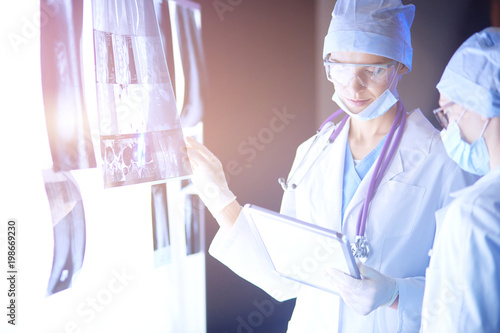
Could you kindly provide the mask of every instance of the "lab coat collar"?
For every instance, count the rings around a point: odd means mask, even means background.
[[[405,131],[399,146],[390,164],[377,189],[383,187],[386,183],[405,171],[403,159],[403,156],[411,156],[413,160],[423,160],[424,156],[429,154],[434,136],[439,136],[432,125],[428,121],[418,108],[408,114]],[[344,220],[350,215],[352,211],[363,203],[366,198],[370,181],[373,174],[378,158],[361,183],[358,189],[348,205],[344,214]],[[355,227],[356,223],[344,223],[342,230],[346,233],[351,234],[355,234]]]
[[[379,156],[361,182],[358,189],[346,209],[345,214],[346,215],[355,207],[365,200],[367,194],[371,179],[372,179],[375,167],[380,157]],[[382,186],[388,181],[392,179],[399,174],[404,171],[404,167],[402,158],[400,150],[398,149],[393,157],[392,161],[389,165],[378,187]],[[405,136],[404,134],[401,143],[402,143]],[[396,136],[397,132],[393,135]]]
[[[408,115],[405,132],[400,143],[400,150],[405,150],[414,152],[419,151],[426,154],[430,152],[433,140],[435,136],[439,136],[435,129],[419,109],[414,109],[408,113]]]
[[[418,108],[408,114],[405,131],[399,146],[378,187],[383,187],[386,183],[405,171],[403,160],[407,162],[409,156],[412,161],[421,160],[430,152],[432,141],[436,135],[439,139],[439,135],[434,128],[428,121]],[[334,207],[341,207],[342,203],[343,169],[346,143],[350,126],[349,120],[336,140],[335,149],[338,151],[333,155],[340,160],[335,162],[341,164],[343,168],[337,168],[338,172],[335,173],[331,179],[333,188],[339,188],[334,194]],[[348,220],[354,209],[358,209],[366,198],[370,180],[373,174],[377,159],[361,182],[357,191],[346,208],[344,215],[344,222]],[[340,229],[340,211],[332,212],[335,223],[334,230],[341,230],[346,234],[355,234],[355,226],[357,224],[352,222],[344,223]],[[351,216],[357,218],[357,214]]]
[[[332,197],[332,204],[330,207],[330,214],[333,218],[334,223],[333,228],[335,230],[341,230],[342,189],[343,187],[343,179],[345,160],[345,153],[350,125],[350,121],[347,121],[344,127],[334,143],[332,149],[331,158],[337,159],[335,162],[341,167],[333,169],[337,171],[337,172],[332,173],[332,177],[326,177],[327,188],[336,189],[340,189],[331,191]]]
[[[403,156],[412,156],[412,161],[419,161],[424,159],[424,156],[430,153],[432,141],[435,134],[437,135],[434,128],[428,121],[418,108],[409,113],[402,138],[398,148],[379,186],[380,187],[400,174],[405,171],[403,160]],[[368,188],[369,182],[366,186],[366,193]],[[369,173],[373,174],[372,169]],[[375,164],[372,167],[374,170]]]
[[[356,207],[361,204],[366,198],[370,182],[374,172],[375,165],[378,160],[378,158],[365,177],[361,182],[358,189],[351,200],[346,209],[344,216],[346,216]],[[378,187],[379,188],[385,185],[389,181],[399,174],[404,171],[404,168],[400,152],[398,151],[394,154],[393,160],[389,166]],[[377,189],[375,189],[376,194]]]

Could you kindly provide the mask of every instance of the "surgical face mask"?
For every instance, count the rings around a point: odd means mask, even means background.
[[[447,128],[440,133],[446,150],[448,154],[463,170],[481,176],[485,175],[490,169],[489,163],[490,159],[486,144],[483,135],[489,120],[485,124],[480,135],[480,137],[471,144],[468,143],[461,138],[460,129],[458,125],[464,113],[462,114],[457,121],[451,121]]]
[[[392,91],[396,92],[396,88],[391,89],[391,88],[397,75],[396,73],[393,77],[389,86],[379,97],[359,113],[354,113],[342,102],[336,90],[332,97],[332,100],[351,117],[364,121],[374,119],[383,115],[399,100],[399,96],[396,96]]]

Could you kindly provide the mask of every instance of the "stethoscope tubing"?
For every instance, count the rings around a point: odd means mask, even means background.
[[[374,194],[375,190],[380,183],[389,165],[392,160],[401,141],[406,122],[406,111],[402,102],[397,101],[397,113],[382,149],[369,184],[367,195],[364,202],[357,220],[356,229],[356,237],[364,237],[369,206]],[[344,127],[350,116],[346,115],[334,129],[328,140],[328,144],[322,149],[321,154],[329,144],[333,143]],[[335,118],[345,113],[341,108],[332,114],[322,123],[317,132],[319,134],[326,125],[333,122]],[[291,188],[293,191],[297,186],[297,184],[287,184],[288,182],[283,179],[279,179],[285,189]],[[315,143],[319,136],[316,137],[306,153],[307,156],[311,148]],[[304,156],[297,169],[301,167],[306,157]],[[319,156],[318,156],[305,172],[307,173]],[[397,132],[394,143],[392,141],[397,129]],[[291,179],[295,178],[292,174]]]
[[[404,105],[398,101],[398,108],[396,116],[383,147],[379,158],[375,167],[373,175],[370,182],[367,194],[357,221],[356,232],[356,236],[364,236],[366,227],[366,222],[368,213],[368,209],[375,190],[380,183],[389,165],[395,154],[400,142],[401,142],[402,136],[406,122],[406,111]],[[399,126],[394,143],[391,145],[393,137],[399,124]],[[391,147],[386,159],[387,151],[390,145]]]

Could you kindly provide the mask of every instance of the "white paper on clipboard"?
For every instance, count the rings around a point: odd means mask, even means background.
[[[351,251],[349,241],[343,234],[315,225],[292,218],[258,206],[248,204],[243,207],[243,211],[249,222],[256,238],[261,245],[273,269],[281,276],[329,292],[339,294],[325,276],[325,270],[332,267],[344,272],[356,278],[360,278],[359,271]]]

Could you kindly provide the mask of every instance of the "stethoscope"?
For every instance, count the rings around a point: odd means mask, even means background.
[[[355,241],[351,245],[353,256],[362,262],[366,262],[372,250],[370,245],[366,238],[365,234],[366,222],[368,214],[368,209],[375,190],[380,183],[386,170],[395,154],[401,140],[406,121],[406,111],[402,103],[398,102],[396,116],[389,132],[378,159],[368,188],[367,195],[360,212],[358,216]],[[346,115],[334,129],[324,144],[323,148],[318,148],[316,144],[322,136],[319,135],[325,126],[332,123],[334,119],[341,115],[344,111],[340,109],[327,118],[319,128],[311,144],[303,157],[293,172],[287,180],[280,178],[278,180],[284,191],[294,191],[322,154],[336,139],[345,125],[350,116]],[[399,123],[400,125],[393,143],[393,138],[397,128]],[[308,159],[308,156],[314,152],[315,158]],[[307,159],[311,161],[310,163],[306,164]]]

